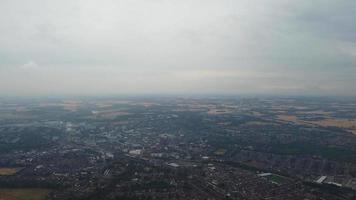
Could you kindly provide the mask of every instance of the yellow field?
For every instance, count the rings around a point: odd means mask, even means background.
[[[16,189],[10,188],[8,189],[0,189],[0,200],[44,200],[46,196],[50,191],[51,190],[45,189],[32,188],[20,189]]]
[[[12,175],[16,173],[22,169],[23,168],[0,168],[0,176]]]

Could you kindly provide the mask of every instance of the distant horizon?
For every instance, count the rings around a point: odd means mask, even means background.
[[[202,98],[200,99],[209,98],[263,98],[297,98],[295,99],[302,98],[309,98],[314,99],[312,98],[336,99],[345,98],[346,100],[351,99],[356,99],[356,96],[338,95],[322,95],[318,94],[312,95],[307,95],[299,94],[301,95],[287,94],[232,94],[220,93],[222,94],[214,93],[203,93],[199,94],[187,93],[175,93],[177,94],[169,93],[136,93],[132,94],[108,94],[102,95],[104,94],[99,95],[91,94],[60,94],[52,95],[54,94],[48,95],[0,95],[0,100],[3,99],[55,99],[62,100],[69,99],[67,100],[76,99],[112,99],[149,98]]]

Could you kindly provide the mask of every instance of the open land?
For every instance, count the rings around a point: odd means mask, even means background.
[[[46,195],[50,192],[49,191],[48,189],[28,188],[22,188],[20,189],[0,189],[0,200],[45,200]]]

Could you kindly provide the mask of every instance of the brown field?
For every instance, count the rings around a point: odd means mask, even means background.
[[[112,101],[96,102],[90,102],[93,103],[98,107],[101,108],[106,108],[111,107],[115,105],[122,104],[129,104],[132,102],[128,101],[118,100],[116,101]]]
[[[309,108],[304,106],[300,106],[284,105],[274,105],[269,109],[274,110],[281,110],[279,111],[283,110],[287,110],[291,108],[295,108],[294,109],[302,111],[302,110],[306,110]]]
[[[145,107],[151,107],[156,105],[160,105],[155,103],[153,103],[145,102],[141,104]]]
[[[224,126],[231,125],[231,122],[219,122],[216,124]]]
[[[305,115],[310,114],[325,115],[329,115],[333,113],[332,112],[328,112],[320,110],[316,110],[314,111],[298,111],[295,113],[300,114],[307,114]]]
[[[232,113],[232,110],[226,109],[208,109],[210,110],[206,113],[214,115],[225,114]]]
[[[64,110],[72,111],[73,112],[77,111],[80,106],[81,105],[71,104],[64,104],[62,105]]]
[[[178,108],[179,109],[174,109],[171,111],[178,112],[182,112],[191,111],[198,112],[202,112],[205,110],[201,109],[192,109]]]
[[[82,102],[78,101],[66,101],[62,103],[41,103],[38,105],[40,108],[53,107],[59,106],[63,108],[65,110],[71,111],[73,112],[78,110],[78,109],[82,104]]]
[[[256,121],[248,121],[250,122],[246,122],[245,125],[258,125],[256,126],[261,125],[259,126],[268,125],[277,125],[274,123],[270,122]]]
[[[302,120],[297,120],[299,119],[295,116],[289,115],[279,115],[277,116],[279,120],[283,120],[284,121],[298,123],[298,125],[301,121]]]
[[[31,111],[29,109],[23,106],[20,106],[16,108],[15,111],[18,112],[24,112]]]
[[[5,176],[12,175],[16,173],[22,169],[23,168],[12,168],[2,167],[4,168],[0,168],[0,176]]]
[[[356,134],[356,119],[338,119],[328,118],[323,120],[317,121],[307,121],[298,119],[296,116],[290,115],[278,115],[278,119],[283,121],[297,123],[295,124],[311,125],[315,125],[325,127],[329,127],[334,126],[332,127],[337,127],[345,129],[353,133],[354,134]]]
[[[78,110],[83,104],[83,102],[79,101],[73,101],[75,100],[71,101],[71,100],[69,101],[64,101],[62,105],[63,107],[63,109],[74,112]]]
[[[328,126],[333,126],[343,128],[347,128],[351,129],[356,128],[356,119],[327,119],[323,120],[314,122],[313,123],[318,125],[321,126],[327,127]]]
[[[351,131],[355,136],[356,134],[356,130],[351,130]]]
[[[199,111],[203,112],[207,112],[207,114],[217,115],[222,114],[228,114],[233,112],[239,107],[234,105],[229,105],[223,104],[222,106],[218,106],[214,104],[178,104],[179,109],[175,109],[175,111],[194,111],[199,112]]]
[[[35,117],[32,115],[28,113],[30,112],[22,111],[0,111],[0,120],[6,120],[13,119],[17,120],[28,119],[32,119]]]
[[[131,114],[125,111],[115,110],[108,110],[106,111],[102,111],[96,112],[93,114],[97,117],[107,119],[113,119],[117,117],[118,116],[130,115]]]
[[[4,188],[2,189],[0,189],[0,200],[44,200],[46,196],[46,195],[51,191],[47,189],[29,188],[20,189],[16,189],[8,188],[10,189]]]
[[[252,111],[252,115],[257,116],[262,116],[264,114],[260,114],[262,113],[256,111]]]
[[[290,108],[294,108],[298,110],[305,110],[309,108],[305,106],[287,106]]]

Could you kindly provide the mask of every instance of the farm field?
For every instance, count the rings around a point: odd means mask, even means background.
[[[22,169],[23,168],[13,168],[4,167],[0,168],[0,176],[12,175],[16,173]]]
[[[16,189],[10,188],[12,189],[0,189],[0,200],[44,200],[46,196],[49,192],[51,190],[46,189],[32,188],[28,188]]]

